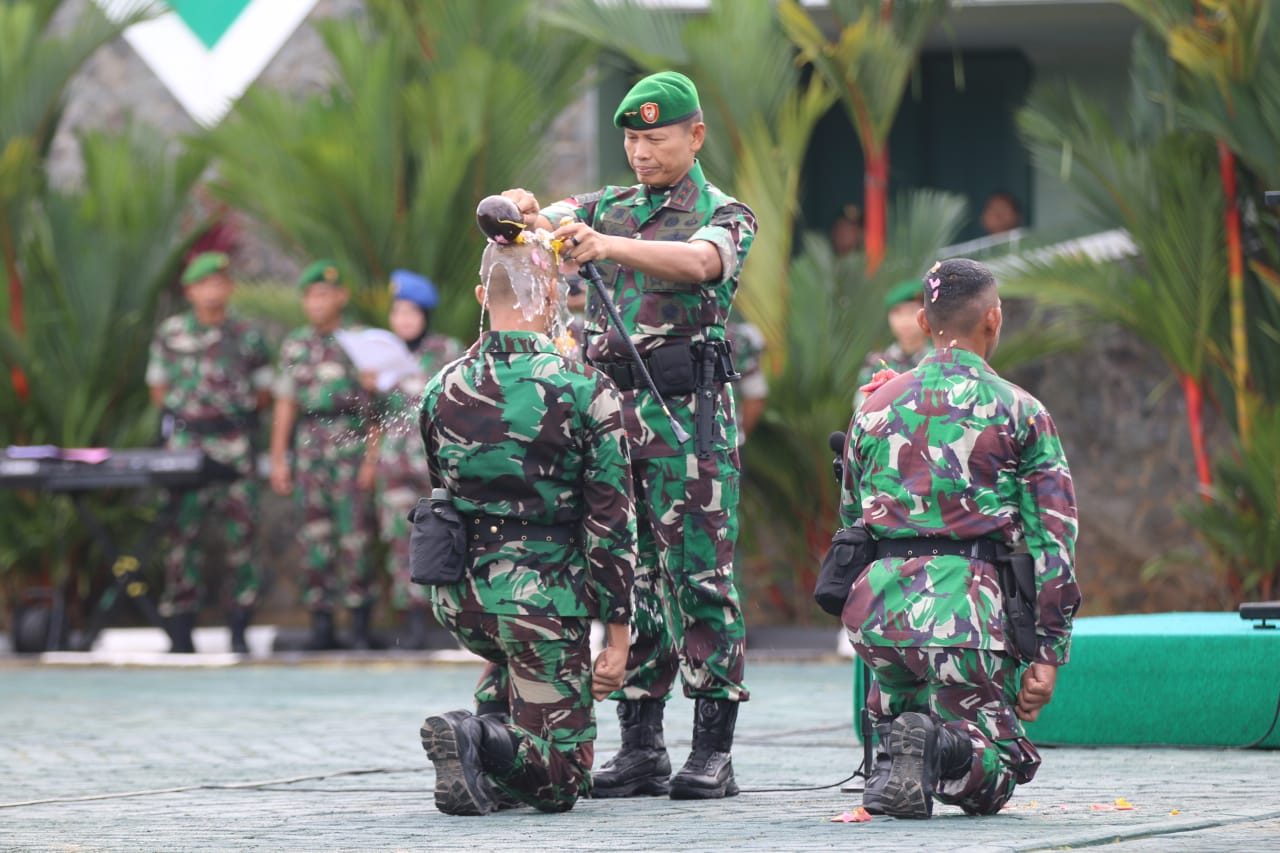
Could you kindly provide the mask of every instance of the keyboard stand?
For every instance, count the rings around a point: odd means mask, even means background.
[[[147,620],[165,632],[172,642],[174,638],[171,628],[148,595],[149,586],[141,572],[150,558],[153,549],[176,519],[181,497],[187,490],[171,489],[162,507],[138,538],[138,547],[122,550],[93,514],[85,498],[87,491],[75,491],[70,494],[75,509],[82,523],[103,551],[111,567],[113,582],[101,595],[94,606],[91,618],[85,632],[75,632],[62,646],[63,624],[65,617],[65,595],[55,595],[50,620],[50,649],[88,651],[121,601],[129,599]]]

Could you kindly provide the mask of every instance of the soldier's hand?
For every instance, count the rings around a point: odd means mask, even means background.
[[[270,483],[272,488],[277,494],[284,495],[291,495],[293,490],[290,473],[287,464],[280,460],[272,460],[270,474]]]
[[[602,701],[615,691],[621,689],[626,671],[627,647],[607,646],[598,655],[593,665],[591,693],[596,700]]]
[[[552,238],[562,240],[561,257],[575,264],[580,264],[590,261],[607,259],[608,255],[607,245],[609,237],[598,232],[585,223],[573,219],[552,231]]]
[[[376,460],[366,460],[361,466],[358,472],[357,479],[357,487],[362,490],[369,491],[373,489],[376,479],[377,469]]]
[[[1049,664],[1033,663],[1023,672],[1020,689],[1014,709],[1017,716],[1024,721],[1035,721],[1038,717],[1041,709],[1050,702],[1056,682],[1057,668]]]
[[[534,194],[522,188],[514,188],[503,191],[501,195],[513,201],[522,214],[525,225],[531,228],[536,227],[538,216],[541,208]]]
[[[374,392],[378,391],[377,382],[378,375],[376,371],[370,370],[363,370],[359,372],[359,381],[362,388],[367,391]]]

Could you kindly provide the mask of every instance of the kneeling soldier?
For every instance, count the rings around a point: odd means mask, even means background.
[[[447,488],[466,525],[467,571],[460,582],[432,587],[433,613],[461,644],[491,662],[476,691],[478,712],[456,711],[429,717],[422,728],[422,743],[436,770],[435,804],[445,814],[482,815],[513,799],[548,812],[566,811],[589,790],[596,731],[592,702],[621,687],[628,649],[636,534],[629,452],[617,387],[596,369],[557,353],[548,331],[556,306],[556,255],[545,239],[504,246],[490,242],[483,255],[477,298],[490,314],[491,326],[462,357],[437,374],[425,389],[420,422],[433,486]],[[608,644],[591,666],[588,629],[594,616],[606,624]]]

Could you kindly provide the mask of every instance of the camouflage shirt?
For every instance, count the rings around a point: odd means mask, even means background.
[[[959,539],[991,538],[1013,547],[1024,540],[1035,561],[1040,645],[1036,661],[1058,665],[1067,661],[1072,620],[1081,600],[1073,569],[1077,520],[1072,480],[1053,421],[1040,402],[1020,388],[1002,379],[974,352],[951,348],[931,352],[916,369],[895,378],[875,390],[850,422],[840,516],[846,526],[860,516],[877,539],[937,536]],[[957,556],[874,561],[854,585],[843,622],[866,644],[908,647],[939,646],[1004,650],[1003,602],[994,565]]]
[[[487,332],[462,356],[433,377],[424,392],[421,425],[434,482],[446,485],[463,515],[487,514],[547,525],[577,526],[579,545],[517,540],[493,545],[477,556],[463,583],[433,588],[438,603],[449,609],[518,615],[594,616],[612,624],[629,622],[635,558],[636,526],[627,438],[622,426],[621,399],[615,385],[590,366],[557,354],[550,337],[532,332]]]
[[[271,386],[270,357],[263,335],[244,320],[231,316],[218,326],[202,326],[191,311],[167,318],[159,327],[151,343],[146,378],[148,386],[165,386],[164,409],[180,419],[197,420],[248,415],[257,409],[256,393]]]
[[[555,227],[566,216],[585,222],[603,234],[655,241],[707,241],[716,247],[724,267],[719,280],[700,282],[662,281],[608,260],[598,262],[601,275],[639,352],[644,355],[671,340],[723,340],[724,327],[756,229],[754,212],[707,181],[697,162],[685,177],[663,192],[638,185],[627,187],[614,186],[559,201],[541,211]],[[647,390],[622,392],[630,400],[624,414],[635,458],[681,455],[689,449],[676,441],[665,414]],[[604,309],[591,291],[586,331],[588,358],[593,361],[629,359],[627,349],[615,329],[603,334]],[[722,390],[714,439],[714,449],[726,449],[736,445],[732,395],[727,387]],[[689,433],[693,434],[693,394],[666,399],[672,414]]]
[[[307,433],[320,433],[335,438],[350,438],[338,443],[347,455],[360,455],[364,446],[365,418],[371,411],[371,395],[360,385],[358,372],[346,352],[333,334],[321,334],[309,325],[290,332],[281,345],[275,392],[276,398],[294,401],[297,405],[301,429]]]

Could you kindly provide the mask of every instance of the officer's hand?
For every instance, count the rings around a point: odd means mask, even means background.
[[[522,214],[526,226],[532,228],[536,227],[538,215],[541,208],[534,194],[522,188],[514,188],[501,192],[502,196],[513,201]]]
[[[599,233],[586,224],[578,221],[571,221],[561,225],[552,232],[552,239],[558,239],[562,241],[561,257],[576,264],[580,264],[590,261],[608,258],[607,246],[609,237]]]
[[[378,375],[376,371],[370,370],[363,370],[359,372],[359,381],[362,388],[367,391],[374,392],[378,391],[377,382]]]
[[[289,496],[293,491],[290,473],[286,461],[273,459],[271,464],[270,477],[270,483],[272,488],[277,494]]]
[[[366,460],[361,466],[358,472],[357,479],[357,486],[360,490],[369,491],[373,489],[375,484],[377,471],[376,460]]]
[[[1015,713],[1023,721],[1035,721],[1038,717],[1041,709],[1050,702],[1056,682],[1057,668],[1049,664],[1033,663],[1023,672],[1020,689],[1015,706]]]

